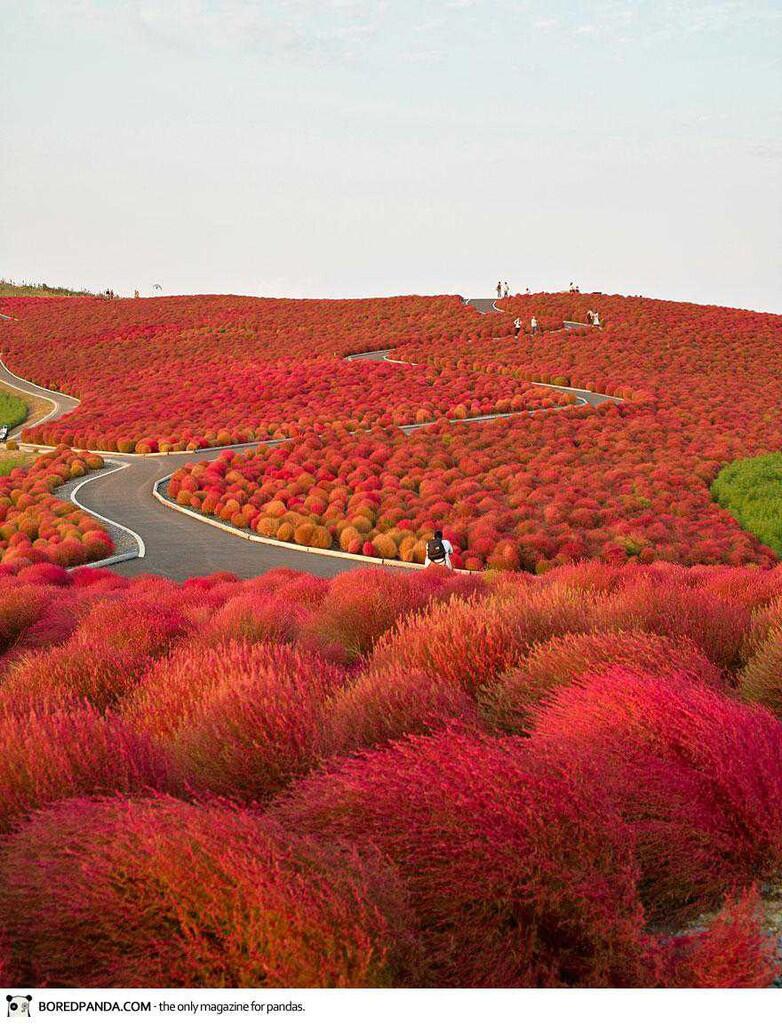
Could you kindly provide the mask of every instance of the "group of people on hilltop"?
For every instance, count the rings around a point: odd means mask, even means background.
[[[498,280],[496,287],[496,294],[498,299],[504,298],[508,298],[510,294],[509,286],[507,281]],[[580,294],[580,287],[571,280],[568,291],[572,294]],[[525,291],[527,295],[532,294],[528,286]]]
[[[498,280],[496,287],[497,298],[508,298],[510,295],[510,289],[507,281],[503,282]],[[525,290],[525,294],[530,295],[531,291],[528,286]]]
[[[522,322],[521,317],[516,316],[513,326],[514,328],[514,338],[517,340],[522,329]],[[539,324],[537,318],[533,315],[530,321],[530,335],[537,335],[539,331]]]

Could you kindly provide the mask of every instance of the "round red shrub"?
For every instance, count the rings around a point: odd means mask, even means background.
[[[675,939],[668,955],[662,983],[668,987],[683,988],[767,988],[779,977],[782,965],[773,937],[764,931],[761,906],[756,889],[751,889],[741,896],[729,898],[720,912],[706,929]]]
[[[62,646],[26,655],[14,662],[4,677],[0,691],[0,714],[10,713],[23,714],[33,710],[41,712],[78,706],[86,701],[98,710],[104,710],[114,705],[119,698],[130,692],[151,661],[145,656],[139,656],[97,639],[89,643],[74,641]]]
[[[147,737],[142,736],[114,717],[103,718],[91,707],[3,717],[0,730],[0,832],[8,831],[17,819],[37,807],[75,795],[135,793],[148,789],[171,790],[177,788],[176,777],[168,759]]]
[[[782,868],[782,724],[763,708],[746,705],[688,678],[657,679],[616,667],[603,676],[585,676],[578,686],[560,688],[533,712],[532,749],[550,756],[614,803],[634,831],[642,873],[641,892],[653,920],[672,923],[686,921],[695,912],[711,909],[724,893],[776,875]]]
[[[600,596],[591,599],[561,588],[510,584],[487,598],[460,599],[456,597],[402,620],[396,630],[381,637],[374,649],[369,664],[372,669],[384,669],[390,666],[411,671],[415,670],[463,686],[471,693],[488,684],[520,662],[534,643],[558,634],[601,627],[602,623],[599,613]]]
[[[271,823],[241,810],[210,806],[198,807],[160,796],[154,799],[69,800],[36,815],[10,839],[0,864],[0,924],[11,938],[13,984],[66,987],[179,987],[214,988],[368,987],[421,981],[420,954],[412,935],[404,894],[392,870],[375,859],[337,854],[306,840],[291,840]]]
[[[512,669],[494,684],[481,693],[480,702],[486,719],[495,727],[510,732],[524,733],[529,729],[530,711],[558,687],[571,684],[585,673],[603,672],[617,665],[642,672],[679,673],[678,678],[698,680],[715,687],[722,687],[720,672],[693,642],[683,638],[676,639],[639,632],[616,631],[587,634],[566,634],[536,645],[518,668]]]
[[[274,644],[253,645],[232,641],[209,650],[197,645],[179,649],[169,658],[156,663],[123,708],[126,719],[139,729],[159,739],[190,782],[209,791],[246,800],[264,800],[295,777],[308,771],[322,754],[324,703],[343,683],[342,672],[323,659]]]
[[[739,673],[739,691],[744,698],[762,704],[779,717],[782,717],[782,628],[775,628],[770,631],[764,641],[758,645],[753,655]]]
[[[750,612],[742,605],[728,602],[711,593],[671,580],[662,585],[652,579],[642,576],[636,579],[628,579],[623,588],[614,594],[611,626],[675,637],[685,637],[698,644],[709,659],[722,669],[732,670],[738,667],[743,639],[750,623]]]
[[[630,836],[613,811],[598,797],[583,793],[551,765],[528,758],[521,741],[488,739],[447,730],[430,737],[420,737],[339,763],[330,770],[298,783],[273,811],[283,825],[326,841],[349,841],[367,852],[377,847],[395,863],[409,887],[437,984],[466,986],[593,985],[631,984],[645,974],[640,908],[635,895],[636,874]]]
[[[74,634],[74,640],[88,643],[97,639],[113,646],[118,650],[139,655],[156,656],[165,652],[172,642],[185,634],[189,628],[188,622],[178,609],[165,606],[162,601],[147,600],[140,596],[121,594],[114,599],[108,598],[94,604],[87,614],[82,617]]]
[[[361,674],[336,695],[329,704],[326,723],[327,747],[330,753],[344,753],[374,746],[408,735],[430,733],[457,719],[463,725],[478,727],[477,708],[474,701],[462,688],[440,678],[431,678],[420,672],[408,671],[391,666],[387,669]]]

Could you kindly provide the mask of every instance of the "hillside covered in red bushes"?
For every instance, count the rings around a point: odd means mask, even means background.
[[[179,470],[169,491],[179,504],[273,539],[406,561],[423,561],[424,542],[435,526],[443,526],[459,567],[541,570],[593,556],[612,563],[665,561],[770,565],[776,557],[713,502],[708,488],[721,467],[732,460],[782,448],[778,385],[782,368],[782,318],[768,314],[620,296],[541,294],[501,300],[502,312],[483,316],[454,297],[299,302],[207,296],[108,302],[92,299],[5,299],[17,319],[1,324],[3,351],[15,372],[82,398],[77,411],[26,432],[27,440],[130,452],[170,451],[272,438],[294,440],[280,449],[227,454],[214,463]],[[571,394],[534,388],[533,382],[573,386],[622,398],[619,405],[577,406]],[[495,413],[552,410],[544,415],[519,416],[462,425],[447,421]],[[525,324],[536,315],[544,333],[513,339],[510,325],[517,314]],[[603,328],[565,331],[563,320],[584,320],[589,308],[599,310]],[[395,363],[343,360],[350,353],[391,348]],[[398,425],[432,421],[437,423],[407,437]]]
[[[34,565],[0,581],[2,668],[0,679],[0,979],[5,986],[278,987],[321,986],[765,986],[777,976],[782,850],[782,575],[778,569],[612,566],[590,562],[545,574],[460,576],[435,569],[410,575],[365,569],[328,581],[280,569],[245,583],[220,575],[179,585],[151,576],[128,581],[103,570]]]
[[[168,299],[108,302],[95,299],[41,300],[4,300],[3,307],[18,319],[2,323],[1,346],[12,369],[26,378],[81,399],[81,408],[61,419],[27,431],[24,438],[35,443],[72,444],[89,449],[140,453],[204,447],[295,435],[303,429],[337,425],[355,430],[377,425],[405,424],[558,404],[550,392],[531,388],[524,377],[487,375],[476,371],[346,362],[345,355],[490,328],[456,297],[304,302],[222,296],[200,296]]]
[[[770,565],[776,557],[712,501],[709,486],[721,467],[734,459],[782,447],[779,383],[782,366],[782,317],[644,299],[568,295],[523,296],[501,301],[506,313],[484,317],[498,336],[427,339],[398,346],[393,357],[445,370],[478,372],[501,380],[505,374],[578,387],[623,398],[623,402],[460,426],[443,422],[408,437],[390,428],[355,437],[341,427],[306,432],[284,448],[225,454],[215,463],[191,465],[175,474],[169,492],[181,504],[268,537],[346,551],[423,562],[425,541],[438,525],[455,547],[455,566],[473,569],[488,567],[544,571],[556,565],[596,557],[612,563],[674,561],[689,565],[718,563]],[[509,318],[517,314],[526,320],[534,311],[548,332],[515,340],[507,335]],[[562,331],[563,319],[584,318],[586,307],[599,307],[605,328]]]

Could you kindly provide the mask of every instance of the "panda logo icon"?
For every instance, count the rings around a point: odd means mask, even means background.
[[[28,995],[7,995],[7,1018],[30,1018],[30,1007],[32,1000],[32,996]]]

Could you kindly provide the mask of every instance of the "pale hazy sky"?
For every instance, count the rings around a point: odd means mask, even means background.
[[[452,292],[487,295],[500,275],[516,289],[560,289],[572,279],[589,288],[782,311],[781,204],[782,4],[777,0],[595,0],[583,3],[543,0],[0,0],[0,275],[147,294],[158,281],[165,291],[327,296]]]

